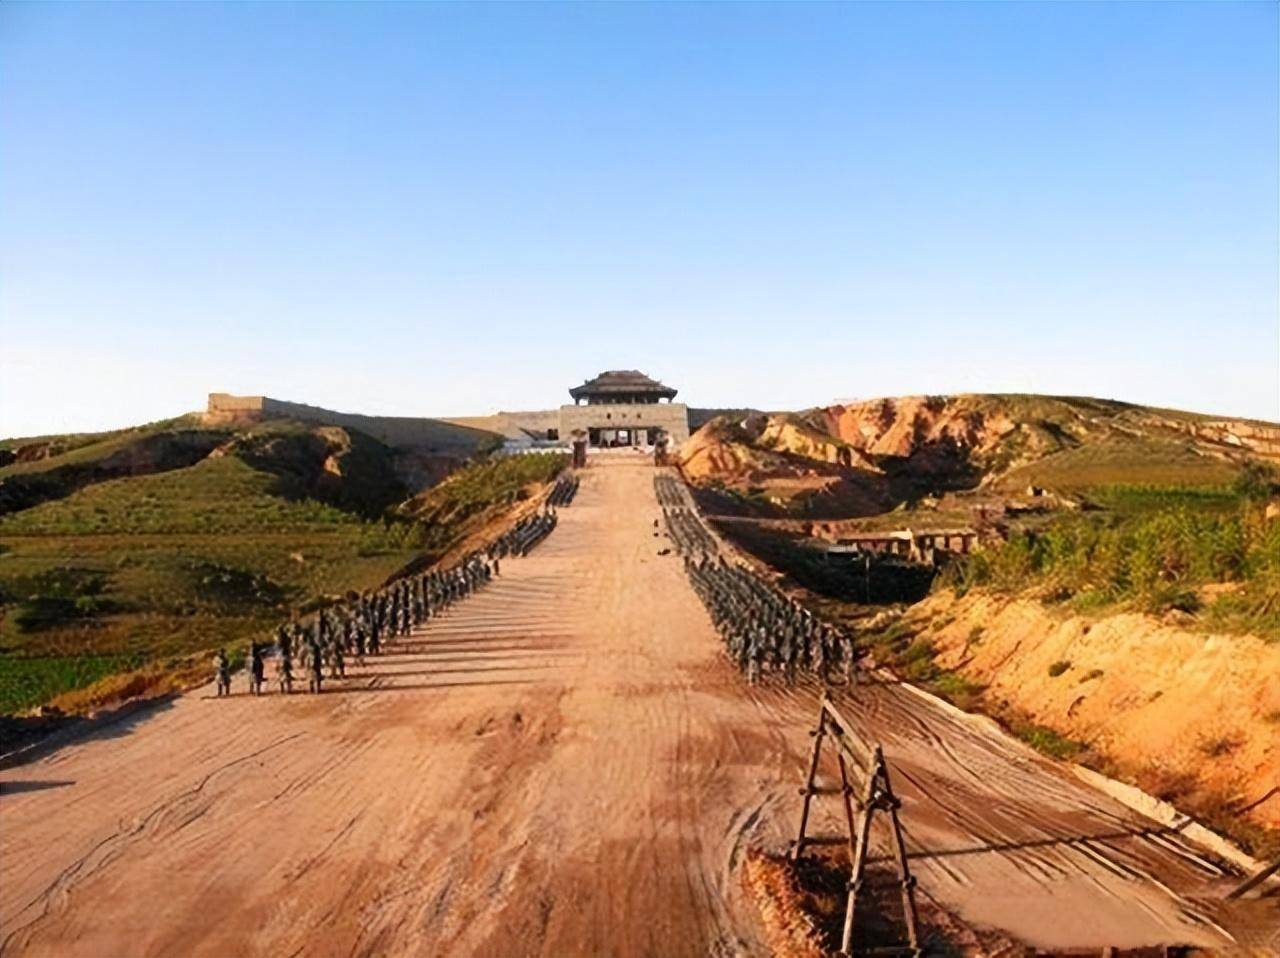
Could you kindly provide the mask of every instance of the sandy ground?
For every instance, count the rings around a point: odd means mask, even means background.
[[[504,563],[500,580],[321,695],[215,698],[201,689],[0,775],[0,938],[5,955],[720,955],[764,952],[753,904],[744,899],[735,869],[748,845],[780,848],[793,830],[818,690],[748,689],[729,665],[676,556],[658,556],[651,466],[601,456],[552,536],[528,558]],[[891,683],[836,697],[884,746],[894,767],[921,892],[962,915],[1042,946],[1228,943],[1208,908],[1191,900],[1218,871],[1189,845],[1013,743]],[[832,831],[839,799],[817,799],[816,830]]]

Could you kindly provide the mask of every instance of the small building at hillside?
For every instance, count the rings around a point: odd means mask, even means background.
[[[672,447],[689,438],[688,406],[673,402],[678,391],[636,370],[611,370],[568,390],[574,403],[561,406],[559,412],[559,437],[566,442],[576,431],[585,434],[591,447],[654,446],[663,436]]]
[[[978,532],[969,528],[956,529],[913,530],[909,529],[869,532],[849,533],[839,536],[836,541],[814,540],[811,546],[824,553],[829,562],[838,561],[843,557],[866,555],[892,556],[929,565],[936,565],[953,556],[971,554],[978,546]]]

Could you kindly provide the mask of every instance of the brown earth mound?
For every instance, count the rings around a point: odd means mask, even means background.
[[[985,687],[984,699],[998,707],[1005,706],[1068,738],[1085,743],[1116,765],[1116,771],[1148,791],[1212,819],[1219,815],[1237,816],[1268,832],[1280,845],[1280,646],[1251,636],[1196,634],[1136,612],[1097,620],[1056,614],[1036,601],[972,593],[959,600],[951,593],[939,593],[911,609],[906,619],[937,652],[937,664]]]
[[[1014,395],[959,395],[886,398],[817,408],[801,413],[718,418],[704,425],[679,451],[680,466],[692,482],[737,487],[760,485],[783,506],[815,494],[810,488],[781,488],[784,480],[819,477],[872,489],[886,496],[885,508],[927,494],[985,486],[1021,490],[1029,485],[1075,490],[1104,484],[1141,482],[1218,483],[1229,481],[1243,463],[1253,460],[1280,461],[1280,425],[1208,417],[1085,398]]]

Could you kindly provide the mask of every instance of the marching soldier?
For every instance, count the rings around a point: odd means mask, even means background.
[[[309,675],[308,691],[314,694],[319,694],[322,689],[323,665],[322,652],[316,640],[312,638],[308,645]]]
[[[278,668],[278,675],[281,694],[291,694],[292,690],[293,677],[291,656],[287,648],[281,650],[280,660]]]
[[[216,693],[217,697],[230,696],[230,668],[225,649],[219,649],[215,656],[215,667]]]
[[[249,680],[249,690],[252,695],[261,695],[264,674],[264,667],[258,644],[252,640],[246,654],[246,668]]]

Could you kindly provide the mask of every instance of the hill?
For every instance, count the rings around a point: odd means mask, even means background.
[[[111,433],[5,442],[14,460],[0,470],[0,714],[50,702],[74,709],[141,683],[162,683],[196,663],[203,672],[206,652],[219,646],[236,647],[270,629],[293,609],[380,584],[402,567],[449,545],[508,498],[513,488],[535,480],[537,458],[465,468],[452,488],[470,489],[470,511],[418,516],[397,507],[464,461],[394,448],[356,429],[283,419],[209,425],[194,416]],[[466,481],[475,468],[486,470],[484,482]]]
[[[960,395],[887,398],[780,414],[715,419],[700,428],[679,451],[680,464],[690,480],[721,495],[720,508],[727,513],[777,517],[844,518],[867,516],[948,492],[979,491],[1003,496],[1020,495],[1032,486],[1075,499],[1097,488],[1118,484],[1199,485],[1230,482],[1248,462],[1280,462],[1280,425],[1220,418],[1086,398],[1015,395]]]

